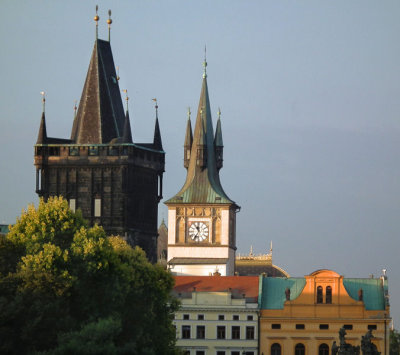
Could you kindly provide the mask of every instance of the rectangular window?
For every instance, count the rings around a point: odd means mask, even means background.
[[[69,202],[69,207],[74,213],[76,210],[76,199],[70,199]]]
[[[182,328],[182,339],[190,339],[191,337],[191,329],[189,325],[183,325]]]
[[[217,355],[225,355],[225,351],[217,351]]]
[[[353,325],[346,324],[342,327],[344,327],[344,329],[348,330],[352,330],[353,329]]]
[[[248,321],[253,321],[253,315],[248,315],[247,318]]]
[[[329,329],[329,325],[327,324],[320,324],[319,327],[319,329],[324,330],[325,330]]]
[[[225,326],[217,326],[217,339],[225,339],[226,337],[226,333]]]
[[[218,320],[225,320],[225,316],[223,315],[218,315]]]
[[[239,321],[239,315],[233,315],[233,320],[235,321]]]
[[[281,324],[272,324],[271,327],[273,329],[281,329]]]
[[[232,326],[232,333],[231,335],[232,339],[240,339],[240,326]]]
[[[101,217],[101,199],[97,198],[94,201],[94,217]]]
[[[205,326],[197,326],[196,331],[196,335],[197,339],[205,339]]]
[[[305,325],[303,324],[296,324],[296,329],[305,329]]]
[[[231,355],[240,355],[240,352],[238,351],[233,351],[232,350]]]
[[[79,148],[77,147],[69,147],[69,155],[72,156],[79,156]]]
[[[246,339],[254,339],[255,331],[254,326],[247,326],[246,329]]]
[[[377,325],[368,325],[368,330],[376,330],[377,329]]]
[[[205,355],[205,351],[196,351],[196,355]]]
[[[197,318],[199,320],[204,320],[204,314],[199,314]]]
[[[183,314],[183,320],[189,320],[189,314]]]

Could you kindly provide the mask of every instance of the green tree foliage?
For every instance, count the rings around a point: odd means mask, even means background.
[[[169,295],[173,285],[173,277],[159,266],[150,264],[140,248],[132,249],[121,237],[107,237],[102,228],[97,226],[89,228],[79,212],[72,212],[68,207],[68,203],[61,198],[51,198],[45,203],[42,199],[37,209],[31,206],[19,218],[6,237],[0,238],[0,353],[11,354],[47,353],[54,354],[175,354],[175,332],[172,322],[173,315],[178,303]]]
[[[390,355],[399,355],[400,353],[400,333],[396,330],[392,330],[391,329],[389,338],[390,340]]]

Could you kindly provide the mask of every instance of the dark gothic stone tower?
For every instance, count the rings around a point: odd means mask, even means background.
[[[45,114],[43,110],[38,137],[34,153],[34,163],[36,167],[36,193],[45,199],[51,196],[64,196],[68,201],[72,209],[81,209],[83,216],[92,225],[96,223],[103,226],[109,235],[122,235],[132,245],[139,245],[145,250],[149,259],[156,262],[157,242],[157,226],[158,204],[162,196],[162,179],[165,163],[165,154],[163,150],[158,120],[157,110],[153,143],[133,143],[128,110],[124,113],[118,80],[114,65],[110,42],[96,38],[79,106],[74,120],[70,139],[51,138],[47,136]],[[98,15],[95,19],[97,27]]]

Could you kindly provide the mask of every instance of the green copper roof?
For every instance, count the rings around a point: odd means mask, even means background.
[[[216,162],[214,140],[213,128],[206,75],[203,80],[200,98],[195,125],[191,152],[186,181],[181,190],[173,197],[165,202],[167,204],[178,203],[202,203],[225,204],[236,204],[226,194],[221,185]],[[206,164],[203,168],[197,164],[197,154],[198,148],[205,147],[207,151],[206,160]],[[188,136],[188,128],[185,135]],[[189,139],[186,137],[185,143]],[[222,134],[220,131],[222,141]]]
[[[351,297],[355,300],[358,300],[358,293],[361,288],[363,291],[363,299],[365,306],[366,310],[385,310],[385,298],[384,287],[382,283],[381,279],[367,279],[353,278],[347,279],[347,278],[343,280],[343,284],[350,297]]]
[[[288,278],[264,277],[262,281],[262,292],[259,303],[261,309],[284,309],[284,303],[286,300],[286,296],[285,292],[286,288],[290,288],[290,300],[296,299],[301,293],[305,286],[306,282],[305,278]]]

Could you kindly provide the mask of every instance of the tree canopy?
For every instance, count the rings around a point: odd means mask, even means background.
[[[65,199],[54,197],[45,202],[41,199],[37,208],[32,205],[19,217],[6,236],[0,237],[0,353],[103,354],[175,354],[175,330],[171,322],[178,303],[169,295],[174,283],[172,276],[159,266],[148,262],[144,253],[140,248],[133,249],[120,237],[107,237],[100,226],[89,227],[79,212],[71,212]]]

